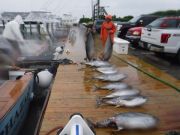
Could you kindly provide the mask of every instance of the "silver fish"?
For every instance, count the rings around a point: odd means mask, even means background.
[[[101,73],[106,74],[114,74],[118,73],[118,70],[112,67],[107,68],[109,67],[105,68],[97,68],[96,70]]]
[[[100,61],[96,60],[98,61],[93,61],[85,63],[85,65],[88,65],[92,67],[107,67],[111,66],[111,64],[107,62],[101,61]]]
[[[95,56],[95,49],[94,40],[91,32],[88,32],[87,36],[86,45],[86,51],[87,57],[89,61],[93,60]]]
[[[119,90],[112,93],[104,97],[107,98],[114,98],[122,96],[135,96],[140,94],[140,91],[136,89],[127,89],[123,90]]]
[[[115,105],[117,107],[122,107],[120,106],[129,107],[135,107],[140,106],[146,103],[147,102],[147,98],[142,96],[122,96],[124,97],[120,97],[111,99],[100,99],[102,98],[97,99],[97,105],[99,106],[103,104]]]
[[[127,78],[127,75],[119,73],[117,74],[103,75],[101,75],[93,78],[103,81],[107,81],[114,82],[125,80],[123,79]]]
[[[115,127],[119,130],[118,131],[125,129],[134,130],[140,129],[141,130],[145,130],[155,128],[158,124],[159,120],[155,117],[151,115],[143,113],[131,112],[127,112],[129,113],[121,113],[114,116],[105,120],[101,121],[96,123],[96,127],[102,128],[105,127]]]
[[[108,37],[106,41],[105,48],[103,54],[103,60],[106,61],[107,61],[111,58],[113,50],[113,43],[109,34]]]
[[[115,70],[115,67],[111,66],[112,67],[101,67],[95,69],[98,71],[104,71],[111,70]]]
[[[125,89],[129,87],[131,87],[125,83],[110,83],[112,84],[108,84],[104,86],[95,86],[95,90],[94,88],[95,92],[97,90],[108,90],[112,91],[113,90],[118,90]]]

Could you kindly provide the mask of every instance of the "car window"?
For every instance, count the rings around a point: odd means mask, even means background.
[[[161,24],[164,20],[165,19],[160,18],[162,19],[158,19],[149,24],[147,27],[159,28]]]
[[[169,19],[171,20],[166,20],[164,23],[165,27],[170,28],[177,28],[177,20],[173,19]],[[163,25],[162,23],[161,25]]]
[[[102,25],[103,21],[98,21],[97,20],[96,25]]]
[[[146,17],[144,18],[143,19],[143,26],[147,26],[149,24],[154,20],[156,19],[152,17]]]
[[[177,28],[177,20],[175,19],[166,19],[160,18],[162,19],[158,19],[149,24],[147,27],[160,28],[167,28],[165,29]]]
[[[177,25],[180,30],[180,20],[178,20],[178,24]]]
[[[158,19],[158,17],[151,17],[153,18],[149,18],[149,24]]]
[[[129,22],[131,23],[135,23],[142,18],[140,17],[142,16],[137,16],[139,17],[136,17],[130,20]]]

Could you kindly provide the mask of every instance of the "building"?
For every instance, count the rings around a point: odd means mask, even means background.
[[[62,18],[62,24],[65,25],[72,26],[73,24],[77,24],[78,22],[77,18],[75,18],[70,14],[64,14]]]

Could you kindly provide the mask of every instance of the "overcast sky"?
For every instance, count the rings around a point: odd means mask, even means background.
[[[0,12],[5,11],[27,11],[46,10],[51,11],[59,15],[61,15],[64,13],[71,13],[75,16],[79,18],[83,15],[90,17],[91,17],[92,13],[92,7],[91,9],[92,1],[92,0],[5,0],[0,0]],[[161,10],[174,9],[180,9],[180,0],[101,0],[101,6],[107,6],[106,10],[107,10],[109,14],[114,14],[117,16],[121,16],[132,15],[136,16],[142,14],[151,13],[155,11]],[[94,2],[97,0],[93,0],[94,1]]]

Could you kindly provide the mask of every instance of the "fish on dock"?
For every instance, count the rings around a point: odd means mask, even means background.
[[[108,33],[108,37],[106,41],[105,48],[103,54],[103,61],[107,61],[111,58],[113,50],[113,43],[111,39],[111,37]]]
[[[140,91],[136,89],[122,89],[124,90],[119,90],[112,93],[104,97],[104,99],[109,98],[115,98],[123,96],[136,96],[140,94]]]
[[[110,74],[102,75],[94,77],[94,79],[100,80],[103,81],[116,82],[124,80],[126,77],[127,79],[127,75],[119,73],[115,74]]]
[[[84,64],[92,67],[108,67],[113,66],[108,62],[106,62],[97,60],[95,61],[87,62]]]
[[[98,98],[97,101],[97,106],[104,105],[104,104],[113,105],[117,107],[137,107],[142,105],[146,103],[147,102],[147,98],[143,96],[124,96],[120,97],[111,99],[104,99]]]
[[[109,118],[96,123],[95,126],[99,128],[104,128],[108,127],[117,128],[117,131],[120,131],[124,129],[131,130],[145,130],[152,129],[156,127],[157,127],[159,121],[156,117],[149,114],[133,112],[128,112],[126,113],[121,113]]]
[[[88,32],[86,41],[85,45],[86,43],[86,52],[87,58],[90,62],[91,61],[95,58],[95,49],[94,40],[91,32]]]
[[[125,89],[131,86],[127,85],[129,84],[123,83],[119,82],[121,83],[111,83],[104,86],[96,86],[95,84],[94,89],[94,91],[99,90],[108,90],[110,91],[117,90]]]
[[[113,67],[100,67],[102,68],[97,68],[96,70],[101,73],[106,74],[113,74],[118,73],[118,70]]]

